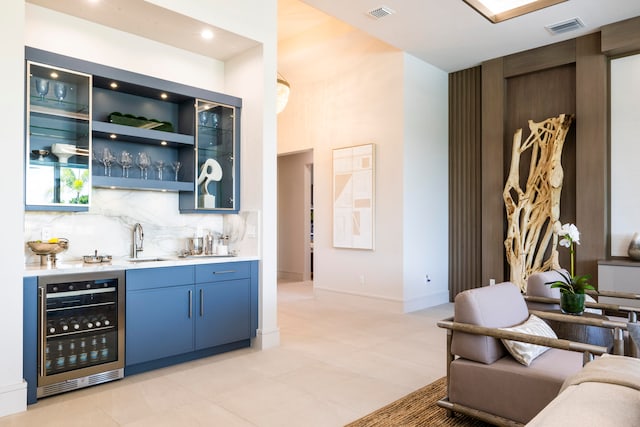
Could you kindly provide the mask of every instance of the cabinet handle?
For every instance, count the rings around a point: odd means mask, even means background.
[[[46,352],[46,321],[45,317],[46,315],[45,306],[44,291],[42,288],[38,288],[39,296],[39,301],[40,332],[40,344],[39,342],[40,350],[40,376],[43,377],[45,376]]]
[[[189,304],[188,317],[191,318],[192,316],[192,292],[190,289],[188,292]]]
[[[203,307],[204,301],[204,289],[200,289],[200,317],[203,317],[204,309],[204,305]]]
[[[214,275],[219,274],[228,274],[237,272],[234,270],[222,270],[220,271],[214,271],[213,273]]]

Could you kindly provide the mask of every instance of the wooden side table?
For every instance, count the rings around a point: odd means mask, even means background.
[[[544,319],[550,326],[559,338],[589,344],[606,347],[611,351],[614,343],[612,330],[611,329],[594,326]],[[589,312],[584,312],[580,317],[585,317],[605,320],[609,319],[605,316]],[[560,313],[559,309],[548,312]]]

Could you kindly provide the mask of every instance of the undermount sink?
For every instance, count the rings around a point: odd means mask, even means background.
[[[165,261],[169,260],[169,258],[155,257],[141,257],[137,258],[126,258],[126,261],[134,263],[153,262],[161,261]]]

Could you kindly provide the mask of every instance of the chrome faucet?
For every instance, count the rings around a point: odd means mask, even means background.
[[[132,258],[138,258],[138,253],[143,251],[143,247],[144,233],[141,224],[137,223],[133,226],[132,239]]]

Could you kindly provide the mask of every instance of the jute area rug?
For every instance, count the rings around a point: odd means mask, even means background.
[[[492,425],[458,413],[453,417],[448,417],[445,409],[437,406],[436,402],[446,396],[446,376],[403,397],[349,424],[345,427],[416,427],[433,426],[464,427],[468,426],[479,427],[487,427]]]

